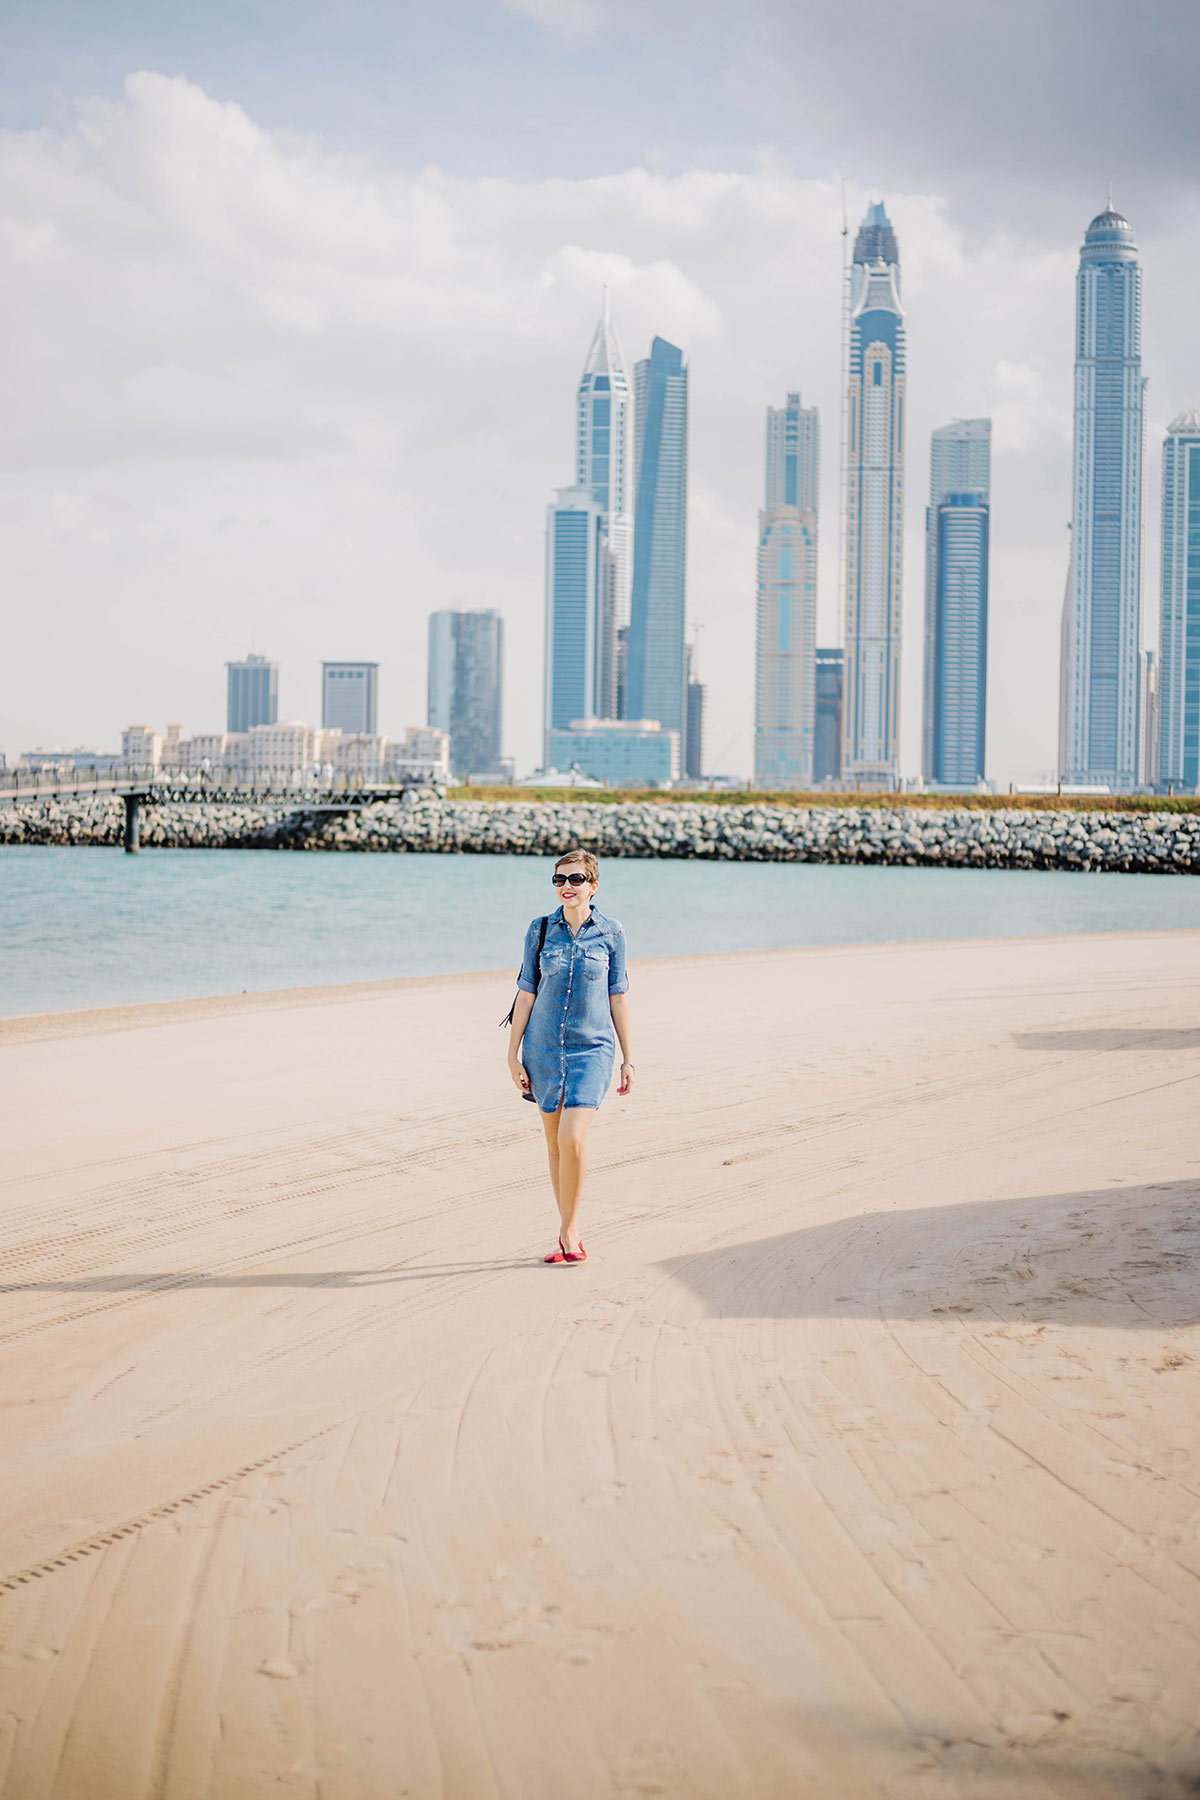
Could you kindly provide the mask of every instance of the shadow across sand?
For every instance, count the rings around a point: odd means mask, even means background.
[[[541,1259],[466,1261],[442,1265],[431,1265],[412,1270],[343,1270],[304,1272],[268,1272],[228,1275],[184,1271],[174,1272],[115,1273],[57,1280],[52,1279],[23,1282],[0,1282],[0,1294],[47,1292],[96,1294],[168,1290],[283,1288],[362,1288],[411,1281],[436,1280],[471,1274],[528,1268]]]
[[[1116,1027],[1108,1028],[1031,1031],[1014,1033],[1013,1040],[1017,1047],[1032,1050],[1066,1051],[1177,1050],[1200,1049],[1200,1028],[1138,1028]]]
[[[860,1215],[698,1255],[671,1259],[663,1265],[695,1292],[714,1316],[800,1318],[845,1317],[951,1321],[958,1318],[1130,1329],[1179,1327],[1200,1323],[1200,1180],[1184,1180],[1149,1186],[1116,1185],[1096,1191]]]
[[[1189,1741],[1170,1748],[1148,1742],[1152,1734],[1141,1726],[1123,1728],[1099,1721],[1086,1706],[1076,1712],[1076,1698],[1065,1679],[1016,1725],[959,1721],[940,1708],[909,1730],[889,1730],[873,1717],[864,1718],[843,1707],[824,1708],[819,1716],[776,1711],[775,1718],[811,1751],[821,1754],[830,1772],[830,1792],[845,1794],[855,1778],[863,1798],[880,1794],[986,1796],[988,1800],[1027,1800],[1032,1793],[1053,1800],[1193,1800],[1200,1795],[1200,1759]]]

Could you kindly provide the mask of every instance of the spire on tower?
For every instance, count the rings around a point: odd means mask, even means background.
[[[602,310],[584,366],[583,379],[600,374],[619,375],[627,383],[626,364],[612,321],[609,289],[606,283],[602,289]]]

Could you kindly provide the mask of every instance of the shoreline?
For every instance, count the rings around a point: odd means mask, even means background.
[[[0,1015],[0,1045],[89,1036],[206,1019],[383,1000],[400,995],[489,984],[510,973],[508,964],[497,968],[223,993],[24,1014]],[[629,967],[682,968],[697,962],[712,966],[733,962],[753,963],[766,959],[857,957],[873,953],[931,952],[940,949],[988,948],[1163,938],[1200,938],[1198,927],[1182,926],[1129,931],[1022,934],[1012,936],[860,941],[856,943],[776,946],[631,958]]]

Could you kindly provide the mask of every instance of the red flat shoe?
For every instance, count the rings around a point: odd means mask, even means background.
[[[549,1264],[553,1264],[562,1262],[569,1260],[563,1248],[560,1237],[558,1251],[547,1255],[543,1259],[544,1263]]]
[[[581,1240],[577,1252],[573,1253],[563,1251],[563,1261],[571,1263],[587,1261],[587,1255]]]

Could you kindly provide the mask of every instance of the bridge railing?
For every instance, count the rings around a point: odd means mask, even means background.
[[[376,781],[357,773],[338,773],[330,780],[310,772],[265,774],[248,770],[186,771],[162,766],[128,764],[102,770],[76,769],[20,769],[0,771],[0,798],[11,800],[126,792],[132,790],[171,790],[197,796],[235,795],[296,800],[300,804],[322,797],[332,797],[365,791],[400,794],[412,787],[432,786],[445,779],[436,772],[422,772]]]

